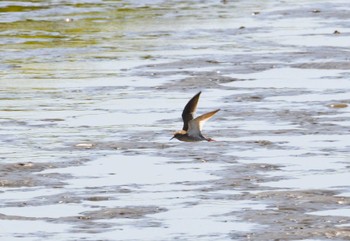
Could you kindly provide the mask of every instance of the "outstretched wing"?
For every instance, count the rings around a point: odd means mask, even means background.
[[[200,92],[198,92],[195,96],[190,99],[190,100],[186,105],[182,113],[182,117],[184,124],[182,129],[186,131],[188,130],[189,126],[188,122],[194,119],[194,115],[196,111],[197,106],[200,94],[202,93]]]
[[[220,109],[218,109],[211,112],[209,112],[198,117],[190,121],[189,124],[188,135],[193,136],[200,136],[201,134],[202,129],[205,122],[210,119],[213,115],[217,113]]]

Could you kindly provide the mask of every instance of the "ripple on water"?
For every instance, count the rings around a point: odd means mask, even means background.
[[[28,194],[23,200],[29,200],[30,204],[19,207],[8,207],[0,209],[1,214],[26,218],[53,219],[57,221],[80,216],[120,228],[107,229],[102,232],[99,237],[110,237],[117,235],[124,240],[139,238],[146,240],[154,240],[166,236],[175,238],[180,237],[184,232],[189,237],[205,236],[204,240],[209,240],[213,237],[225,238],[228,232],[236,231],[243,232],[259,227],[259,225],[241,221],[232,217],[231,212],[246,208],[263,211],[266,207],[258,202],[248,201],[243,201],[200,199],[202,195],[214,196],[219,195],[235,195],[241,193],[233,190],[229,192],[212,191],[212,193],[204,193],[200,190],[210,187],[210,181],[220,178],[210,173],[225,167],[223,164],[217,163],[185,161],[175,162],[171,159],[160,157],[132,156],[116,155],[97,159],[93,161],[87,162],[83,165],[52,169],[40,172],[41,176],[53,173],[68,174],[73,178],[66,180],[67,184],[64,189],[57,189],[51,194],[43,195],[42,190],[27,190]],[[141,210],[153,205],[163,211],[149,214],[142,221],[145,228],[141,228],[137,216],[123,219],[123,215],[119,216],[115,214],[108,218],[108,210],[112,211],[117,207],[123,212],[123,208],[131,210],[138,208]],[[71,196],[72,199],[62,199],[62,203],[50,204],[50,195],[55,202],[57,196]],[[43,204],[33,205],[33,199],[47,199]],[[81,229],[73,222],[69,227],[73,230]],[[4,199],[4,201],[11,201],[11,197],[17,200],[13,194]],[[99,199],[86,198],[90,196],[95,196],[98,191]],[[109,191],[115,187],[115,191],[104,193],[107,186]],[[55,232],[49,231],[50,235],[55,237]],[[37,223],[33,222],[34,231]],[[65,232],[58,228],[57,232]],[[122,193],[118,188],[125,189]],[[70,200],[74,203],[65,203]],[[32,225],[28,220],[28,226]],[[56,193],[61,190],[61,194]],[[45,235],[37,233],[35,235]]]
[[[333,81],[335,77],[341,77],[341,74],[345,71],[341,70],[332,70],[309,69],[287,68],[275,68],[257,73],[245,74],[231,74],[230,76],[234,78],[243,79],[247,79],[244,81],[236,81],[222,85],[227,86],[235,87],[258,88],[305,88],[314,90],[345,89],[350,89],[350,82],[346,79],[339,78],[335,81]],[[256,81],[245,81],[251,79]]]
[[[314,212],[308,213],[312,215],[327,216],[337,216],[350,217],[350,209],[344,208],[340,208],[332,210],[327,210]]]
[[[54,172],[64,173],[68,173],[76,178],[66,181],[73,188],[81,188],[114,185],[120,185],[141,184],[145,186],[151,185],[162,184],[166,183],[170,185],[185,182],[197,182],[214,180],[218,178],[210,174],[211,171],[217,170],[223,168],[223,164],[211,163],[201,163],[199,167],[197,163],[183,163],[182,165],[176,164],[166,164],[170,159],[162,157],[142,156],[130,156],[117,155],[101,158],[87,163],[83,166],[69,167],[44,171],[43,174],[46,174]]]
[[[60,235],[69,231],[69,224],[60,224],[47,222],[40,220],[0,220],[0,225],[2,229],[0,237],[5,240],[15,240],[13,241],[21,240],[34,241],[46,237],[55,237],[59,240],[63,240]]]

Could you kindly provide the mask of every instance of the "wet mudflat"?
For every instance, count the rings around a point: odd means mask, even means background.
[[[82,0],[69,3],[14,1],[1,1],[0,121],[0,238],[6,240],[297,240],[350,240],[350,135],[349,8],[345,1],[295,1],[291,2],[261,1],[210,1],[206,2],[170,1],[127,1],[112,3]],[[181,112],[187,101],[201,89],[202,93],[197,114],[220,108],[220,112],[205,125],[204,134],[214,138],[216,142],[185,143],[169,140],[173,132],[182,127]]]

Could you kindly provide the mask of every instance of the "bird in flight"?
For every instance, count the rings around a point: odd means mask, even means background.
[[[182,118],[184,123],[181,131],[177,131],[171,139],[175,138],[181,141],[190,142],[194,142],[206,140],[207,141],[214,141],[213,139],[205,137],[201,134],[202,128],[204,123],[220,110],[220,109],[215,110],[204,114],[195,118],[194,117],[201,92],[192,97],[186,105],[182,113]]]

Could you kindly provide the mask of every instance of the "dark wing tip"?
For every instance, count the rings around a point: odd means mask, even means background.
[[[197,94],[190,99],[184,108],[184,109],[182,113],[182,118],[184,123],[183,130],[187,131],[188,129],[188,122],[193,119],[194,119],[194,113],[195,113],[201,91],[200,90]]]

